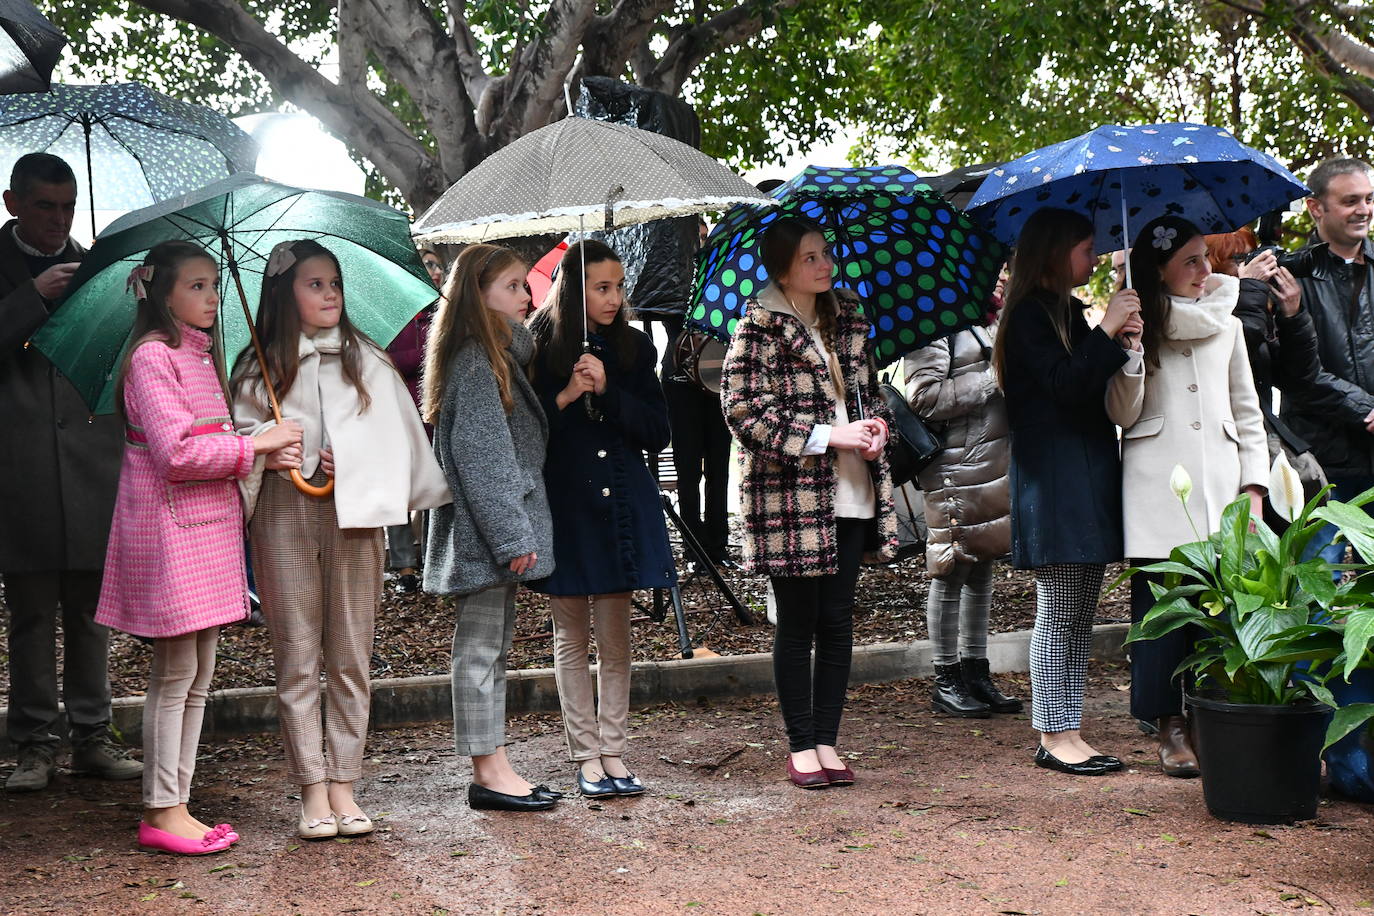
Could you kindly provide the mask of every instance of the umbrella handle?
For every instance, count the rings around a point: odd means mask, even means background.
[[[276,422],[280,424],[282,419],[279,402],[270,381],[265,358],[248,305],[237,263],[230,252],[227,237],[224,241],[225,256],[238,293],[239,299],[250,334],[251,342],[258,363],[273,416]],[[292,468],[289,475],[296,489],[303,494],[319,498],[327,497],[333,492],[335,481],[332,477],[322,486],[314,486],[305,479],[299,470]]]

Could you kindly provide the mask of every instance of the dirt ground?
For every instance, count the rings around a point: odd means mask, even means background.
[[[465,804],[468,764],[452,754],[447,727],[374,733],[359,799],[383,827],[373,837],[311,844],[292,837],[293,809],[276,739],[264,737],[204,746],[193,802],[204,820],[231,819],[245,839],[229,853],[195,860],[147,854],[135,850],[138,783],[109,784],[61,776],[48,793],[0,799],[0,913],[381,914],[752,913],[955,914],[1123,913],[1150,914],[1360,913],[1374,907],[1374,809],[1346,801],[1324,800],[1318,820],[1296,826],[1262,828],[1216,822],[1204,811],[1200,781],[1170,780],[1159,773],[1148,744],[1126,712],[1125,671],[1111,665],[1093,670],[1086,732],[1101,749],[1127,759],[1126,773],[1072,778],[1032,767],[1033,737],[1023,716],[977,721],[932,718],[921,681],[854,689],[842,738],[860,782],[852,788],[802,792],[784,780],[785,749],[774,701],[761,697],[702,707],[660,706],[633,715],[630,763],[652,789],[645,797],[592,803],[571,797],[547,814],[475,814]],[[571,775],[556,717],[530,716],[511,722],[512,757],[525,774],[565,788]],[[1024,696],[1024,678],[1006,678]]]

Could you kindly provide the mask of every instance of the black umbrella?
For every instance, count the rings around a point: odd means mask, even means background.
[[[56,64],[67,41],[66,37],[27,0],[0,0],[0,94],[49,91],[51,81],[51,71]]]

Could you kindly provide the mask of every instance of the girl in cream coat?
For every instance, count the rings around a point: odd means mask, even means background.
[[[1268,454],[1262,416],[1254,386],[1241,324],[1233,315],[1239,289],[1236,278],[1210,272],[1204,235],[1189,222],[1170,215],[1147,223],[1136,238],[1131,260],[1134,285],[1140,297],[1144,330],[1126,368],[1109,389],[1108,408],[1111,418],[1122,427],[1123,499],[1126,555],[1138,566],[1167,557],[1173,548],[1219,529],[1222,510],[1244,492],[1250,495],[1252,516],[1259,519],[1268,473]],[[1165,638],[1132,645],[1132,714],[1140,720],[1159,723],[1161,764],[1169,776],[1196,776],[1199,772],[1183,716],[1181,690],[1172,673],[1189,651],[1195,634],[1177,630]],[[1146,576],[1137,573],[1132,582],[1132,620],[1139,621],[1155,602]],[[1169,479],[1175,465],[1183,465],[1193,482],[1187,513],[1170,491]]]

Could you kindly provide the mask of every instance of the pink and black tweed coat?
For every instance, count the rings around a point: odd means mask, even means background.
[[[805,327],[771,286],[748,304],[744,317],[739,320],[724,362],[721,396],[725,419],[740,447],[741,503],[745,523],[744,564],[748,572],[776,577],[821,576],[838,571],[834,501],[837,485],[833,451],[807,457],[802,454],[815,425],[834,423],[835,411],[829,368]],[[854,301],[842,299],[834,345],[843,377],[849,417],[888,416],[867,349],[869,324]],[[885,455],[870,464],[876,498],[877,553],[884,560],[896,556],[897,528],[889,466]]]

